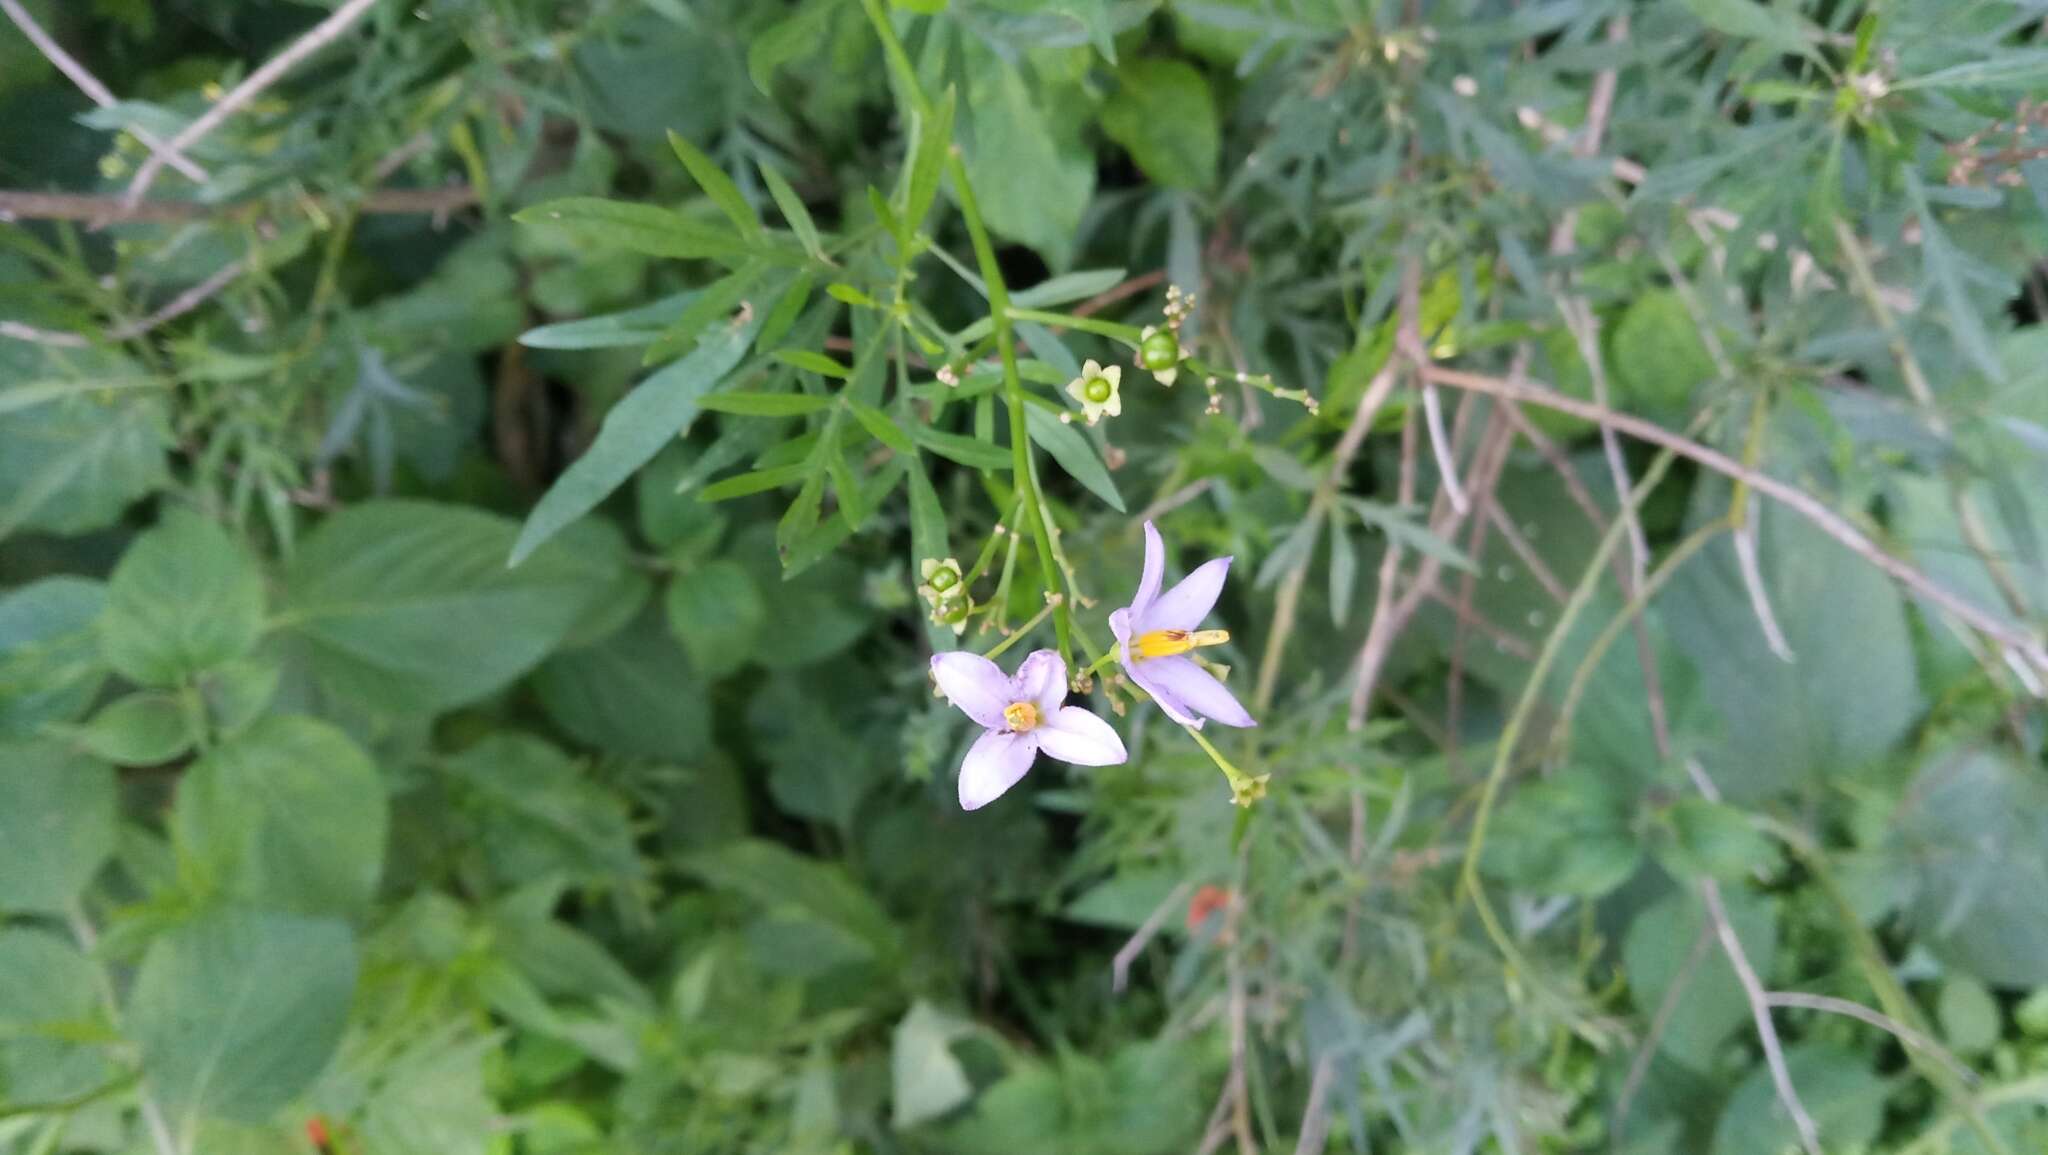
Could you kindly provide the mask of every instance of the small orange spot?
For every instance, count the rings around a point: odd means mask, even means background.
[[[315,1147],[323,1151],[329,1150],[331,1138],[327,1125],[321,1116],[315,1115],[306,1120],[305,1132],[308,1139]]]
[[[1226,888],[1213,885],[1203,885],[1194,893],[1189,902],[1186,917],[1187,928],[1191,931],[1198,930],[1214,913],[1227,907],[1231,901],[1231,892]]]

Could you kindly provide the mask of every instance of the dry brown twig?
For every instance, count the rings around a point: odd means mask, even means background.
[[[1547,408],[1611,427],[1634,438],[1667,448],[1699,465],[1742,482],[1794,512],[1874,566],[1969,627],[2006,646],[2013,647],[2038,669],[2048,670],[2048,650],[2042,639],[2025,628],[2000,618],[1946,589],[1914,566],[1883,549],[1846,519],[1803,490],[1746,466],[1723,453],[1646,420],[1566,396],[1549,387],[1433,365],[1427,371],[1438,383]]]
[[[1148,916],[1131,937],[1118,951],[1112,960],[1112,992],[1120,994],[1127,987],[1130,966],[1146,948],[1164,924],[1174,907],[1184,900],[1192,884],[1184,880],[1176,886]]]
[[[120,223],[180,223],[216,219],[259,218],[275,207],[264,201],[213,202],[149,200],[130,207],[120,197],[0,189],[0,222],[37,220]],[[378,189],[348,203],[357,213],[372,215],[444,215],[477,204],[476,192],[463,184],[437,188]],[[323,208],[340,206],[341,200],[330,198],[312,202]]]
[[[110,90],[38,25],[18,0],[0,0],[0,8],[43,56],[99,107],[108,108],[120,103]],[[187,158],[147,130],[131,125],[126,130],[158,159],[195,182],[205,184],[211,176],[204,168]]]
[[[330,15],[252,73],[173,138],[167,145],[168,152],[181,153],[217,129],[224,121],[308,57],[335,40],[372,8],[379,0],[347,0]],[[122,205],[131,210],[139,206],[166,162],[162,153],[155,153],[141,165],[123,197]]]
[[[1770,1013],[1769,997],[1732,926],[1716,882],[1711,879],[1702,879],[1700,889],[1712,926],[1750,1004],[1759,1041],[1778,1096],[1791,1117],[1803,1148],[1810,1155],[1823,1155],[1816,1126],[1795,1089]]]

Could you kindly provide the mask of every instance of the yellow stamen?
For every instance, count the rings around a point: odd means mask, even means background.
[[[1228,630],[1213,629],[1200,631],[1166,630],[1154,631],[1139,636],[1132,642],[1132,650],[1137,658],[1146,659],[1182,654],[1200,647],[1220,645],[1228,642],[1230,637]]]
[[[1018,702],[1005,707],[1004,716],[1009,729],[1013,732],[1023,733],[1034,729],[1039,723],[1039,712],[1032,702]]]

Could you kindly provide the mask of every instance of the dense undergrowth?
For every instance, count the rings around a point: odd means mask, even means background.
[[[0,1151],[401,1155],[929,1152],[2040,1152],[2048,1142],[2048,783],[2042,759],[2048,592],[2048,11],[2036,0],[419,0],[0,0],[0,715]],[[934,692],[933,654],[994,651],[1002,670],[1049,650],[1115,734],[1085,749],[1046,737],[1057,695],[1018,715]],[[1147,521],[1171,582],[1234,557],[1204,634],[1142,637]],[[1034,769],[995,800],[956,781],[983,728],[1046,739]]]

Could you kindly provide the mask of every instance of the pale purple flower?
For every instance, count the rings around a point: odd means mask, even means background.
[[[1226,556],[1204,563],[1163,595],[1164,547],[1158,531],[1149,520],[1144,523],[1145,551],[1140,584],[1130,606],[1112,612],[1108,622],[1121,648],[1120,658],[1130,679],[1147,692],[1171,718],[1184,725],[1199,728],[1204,717],[1232,727],[1253,727],[1258,724],[1220,681],[1186,655],[1196,648],[1228,642],[1228,631],[1197,629],[1218,600],[1232,559]]]
[[[945,696],[985,730],[963,759],[958,786],[960,805],[966,810],[977,810],[1001,796],[1026,774],[1041,751],[1056,759],[1076,765],[1101,766],[1124,763],[1128,756],[1121,739],[1109,724],[1084,708],[1062,705],[1068,689],[1066,664],[1055,651],[1041,649],[1024,658],[1015,676],[1005,675],[992,660],[967,651],[936,653],[931,662],[932,675]]]

